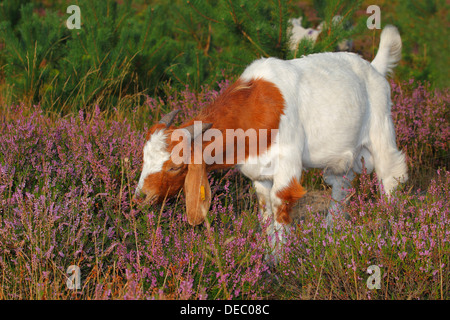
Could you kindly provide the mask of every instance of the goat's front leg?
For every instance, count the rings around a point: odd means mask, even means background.
[[[292,225],[292,219],[291,212],[293,207],[296,203],[305,193],[305,191],[299,183],[300,176],[293,175],[279,174],[274,177],[274,184],[271,190],[270,195],[272,210],[274,216],[272,242],[272,247],[274,250],[275,262],[278,258],[279,254],[281,254],[281,245],[285,243],[287,237],[291,231]]]
[[[272,224],[273,216],[271,208],[270,192],[272,188],[273,183],[269,180],[263,180],[261,181],[254,181],[254,185],[255,189],[258,199],[259,210],[261,219],[263,224]]]
[[[266,256],[266,260],[270,260],[271,254],[274,251],[276,243],[274,224],[274,218],[272,210],[271,199],[270,195],[273,184],[272,180],[263,180],[261,181],[254,181],[254,185],[258,200],[261,226],[268,236],[269,246],[270,247]]]

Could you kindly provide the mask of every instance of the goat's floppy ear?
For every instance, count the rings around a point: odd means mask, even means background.
[[[205,219],[208,212],[211,201],[211,191],[207,177],[206,165],[204,162],[200,164],[188,164],[188,172],[185,179],[184,189],[186,200],[186,207],[187,219],[189,223],[194,226],[202,223]]]

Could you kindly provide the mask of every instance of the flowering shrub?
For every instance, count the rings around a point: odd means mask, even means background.
[[[284,281],[299,288],[298,297],[306,299],[443,299],[448,299],[450,292],[450,172],[437,170],[437,179],[432,181],[427,191],[427,195],[399,192],[390,199],[380,196],[378,181],[366,174],[362,175],[359,186],[351,191],[355,194],[343,208],[352,218],[348,221],[339,219],[332,233],[327,231],[323,217],[313,213],[309,220],[300,222],[296,233],[292,235],[287,252],[280,268],[280,274]],[[381,290],[370,290],[366,283],[369,277],[367,270],[374,264],[381,269]]]
[[[393,106],[392,107],[392,114],[396,127],[397,143],[406,153],[410,174],[413,178],[417,178],[424,169],[429,168],[434,172],[434,168],[447,165],[449,156],[450,126],[449,115],[450,94],[447,88],[441,91],[435,90],[431,90],[429,83],[416,83],[412,80],[398,84],[391,81]]]
[[[449,197],[450,173],[445,169],[437,170],[426,192],[399,191],[389,200],[381,198],[375,176],[362,175],[350,201],[345,207],[352,221],[340,221],[333,232],[326,231],[323,217],[312,212],[309,218],[298,223],[285,248],[285,254],[277,268],[270,268],[264,259],[266,238],[260,229],[256,197],[247,180],[235,170],[211,173],[210,178],[213,199],[206,224],[195,228],[188,225],[185,218],[183,193],[159,206],[136,206],[130,201],[140,173],[145,130],[152,123],[136,122],[143,111],[137,109],[130,113],[130,119],[113,120],[96,110],[56,119],[43,113],[39,105],[29,110],[20,105],[8,109],[8,116],[0,119],[0,299],[176,299],[347,298],[437,298],[448,299],[450,291],[450,244]],[[421,163],[436,164],[431,157],[448,155],[448,121],[445,121],[448,91],[430,93],[426,85],[393,85],[393,112],[400,148],[407,151],[410,165],[420,167]],[[167,86],[167,100],[148,98],[144,108],[153,115],[180,107],[179,123],[215,98],[229,82],[223,82],[218,92],[205,87],[196,95],[188,89],[177,94]],[[382,290],[368,290],[366,269],[371,265],[378,265],[382,271]],[[81,289],[68,290],[66,269],[71,265],[79,266],[81,276]],[[305,182],[316,186],[313,177]]]
[[[2,295],[7,298],[56,298],[59,294],[68,295],[65,285],[65,271],[69,265],[78,265],[81,269],[83,286],[81,295],[99,298],[207,298],[258,297],[261,293],[253,287],[267,267],[263,260],[262,236],[254,231],[256,225],[249,214],[255,209],[252,201],[243,206],[244,195],[237,196],[230,186],[239,177],[234,169],[219,180],[211,176],[214,197],[210,211],[211,229],[188,227],[183,214],[183,199],[168,203],[162,208],[134,208],[130,201],[141,166],[141,154],[145,133],[132,130],[127,122],[106,121],[97,109],[90,116],[81,112],[76,116],[50,121],[37,106],[30,115],[25,116],[20,106],[15,108],[16,119],[2,123],[0,147],[1,250],[0,265],[8,281],[4,282]],[[237,202],[242,214],[237,216],[233,211]],[[25,283],[32,283],[31,292]]]

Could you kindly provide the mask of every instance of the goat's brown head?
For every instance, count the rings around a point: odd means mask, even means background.
[[[175,146],[180,143],[185,143],[190,144],[185,148],[191,148],[192,143],[195,138],[193,126],[185,127],[183,131],[178,130],[178,137],[180,132],[184,132],[188,138],[175,141],[172,141],[175,128],[171,126],[175,117],[179,110],[175,110],[163,117],[160,121],[149,129],[143,151],[143,162],[141,174],[134,198],[135,202],[140,202],[161,203],[167,198],[174,196],[183,188],[185,193],[187,220],[192,225],[197,225],[203,222],[205,218],[209,208],[211,200],[211,191],[207,178],[206,165],[203,161],[197,165],[192,161],[190,156],[185,158],[183,154],[177,154],[175,159],[172,154]],[[213,125],[212,124],[202,124],[202,133]]]

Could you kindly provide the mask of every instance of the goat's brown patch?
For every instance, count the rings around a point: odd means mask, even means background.
[[[208,167],[208,171],[223,168],[230,167],[248,158],[251,150],[248,137],[245,138],[245,159],[238,159],[239,154],[236,142],[234,138],[227,140],[226,129],[232,129],[234,130],[241,129],[245,132],[249,129],[255,130],[257,135],[257,145],[256,150],[258,155],[270,148],[271,142],[272,130],[279,128],[279,121],[284,109],[285,103],[284,99],[280,91],[273,83],[260,79],[256,79],[246,82],[238,80],[221,94],[214,103],[207,107],[195,118],[181,126],[181,128],[192,125],[196,121],[200,121],[213,124],[212,128],[221,130],[223,138],[223,147],[222,164],[213,164]],[[267,143],[265,148],[261,148],[260,141],[260,129],[267,129]],[[226,159],[225,151],[234,148],[234,160]],[[203,147],[205,148],[211,142],[204,142]]]
[[[146,136],[146,141],[148,141],[151,135],[157,131],[157,130],[161,130],[166,128],[166,125],[161,123],[156,123],[147,131]]]
[[[254,79],[250,81],[238,80],[221,94],[213,103],[201,111],[198,116],[178,128],[184,128],[194,124],[194,120],[212,124],[212,128],[220,130],[223,140],[222,154],[216,157],[223,160],[207,166],[203,165],[203,170],[194,170],[194,165],[185,164],[175,170],[168,170],[174,166],[172,159],[165,162],[161,171],[149,175],[144,181],[142,190],[149,198],[156,197],[156,201],[161,202],[166,197],[174,196],[184,185],[187,202],[191,203],[188,209],[191,224],[196,224],[201,222],[209,206],[210,198],[210,193],[206,175],[206,171],[229,167],[242,162],[250,156],[256,156],[268,150],[275,135],[271,131],[278,129],[281,115],[284,114],[285,101],[280,91],[273,83],[260,79]],[[226,129],[241,130],[245,132],[250,129],[255,131],[257,137],[256,148],[250,148],[250,139],[245,136],[243,160],[237,157],[241,154],[234,137],[227,139]],[[157,130],[166,129],[167,137],[167,150],[170,154],[178,141],[171,141],[174,127],[166,128],[164,124],[158,123],[151,127],[146,134],[147,141]],[[286,191],[285,198],[293,199],[302,195],[298,195],[298,188],[295,184],[296,190],[290,193]],[[227,150],[233,150],[234,159],[226,159]],[[204,148],[215,141],[205,141],[201,144]],[[267,143],[260,143],[261,138],[265,139]],[[250,150],[257,151],[253,155]],[[261,134],[268,134],[263,138]],[[189,179],[186,178],[189,171]],[[290,208],[286,207],[283,212]]]
[[[288,186],[278,191],[276,194],[282,201],[282,203],[278,210],[276,214],[276,219],[278,223],[288,224],[292,222],[291,213],[292,208],[299,199],[304,196],[306,192],[299,182],[296,178],[292,178]]]
[[[165,197],[169,198],[177,194],[178,192],[183,186],[187,171],[187,165],[183,164],[178,166],[173,164],[172,160],[168,160],[163,166],[163,169],[159,172],[153,173],[148,175],[144,181],[142,191],[150,197],[156,196],[157,197],[153,200],[159,203],[163,202]],[[176,168],[178,170],[171,171],[172,168]]]

